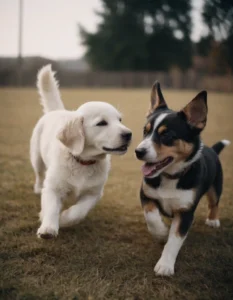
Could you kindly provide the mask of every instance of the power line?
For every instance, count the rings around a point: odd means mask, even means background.
[[[23,0],[19,0],[19,13],[18,17],[19,23],[18,42],[18,86],[21,86],[22,84],[22,65],[23,61],[22,54],[22,45],[23,27]]]

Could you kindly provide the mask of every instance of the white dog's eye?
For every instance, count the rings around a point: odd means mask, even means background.
[[[122,118],[119,118],[119,121],[122,122]]]
[[[109,124],[104,120],[103,120],[101,121],[100,122],[95,125],[97,126],[105,126]]]

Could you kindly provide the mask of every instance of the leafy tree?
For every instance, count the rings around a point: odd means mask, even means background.
[[[184,69],[190,66],[191,62],[192,47],[190,39],[191,23],[190,13],[191,7],[190,0],[102,0],[103,6],[103,12],[97,12],[101,19],[96,33],[87,32],[80,24],[79,27],[83,43],[87,48],[86,56],[90,64],[96,69],[111,70],[168,70],[171,66],[176,65]]]
[[[228,64],[233,71],[233,58],[232,54],[233,50],[233,0],[206,0],[204,5],[203,14],[203,18],[208,27],[210,31],[210,34],[214,39],[222,41],[222,56],[225,57]]]
[[[195,44],[196,48],[196,52],[198,55],[207,57],[209,54],[214,41],[212,36],[211,35],[207,35],[209,36],[202,37],[199,42],[198,42]]]

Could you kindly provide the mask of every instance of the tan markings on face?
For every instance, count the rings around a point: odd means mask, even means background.
[[[193,144],[185,142],[186,141],[181,140],[177,140],[175,143],[175,145],[176,151],[179,157],[179,160],[187,159],[191,154],[193,150]]]
[[[158,129],[158,133],[160,134],[166,130],[167,130],[167,127],[164,125],[160,126]]]
[[[217,196],[214,187],[212,186],[206,194],[208,202],[208,206],[209,210],[208,215],[208,219],[213,220],[218,219],[218,213]]]
[[[173,157],[176,161],[181,161],[186,159],[189,157],[193,150],[193,144],[185,142],[186,141],[180,140],[176,140],[173,146],[168,146],[161,144],[161,145],[154,143],[153,143],[155,150],[160,158],[161,156],[161,159],[165,158],[169,156]]]
[[[147,123],[146,127],[145,127],[147,134],[150,130],[151,128],[151,123]]]

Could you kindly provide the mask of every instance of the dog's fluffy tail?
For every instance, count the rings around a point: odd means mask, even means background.
[[[52,65],[46,65],[39,70],[37,77],[37,85],[38,91],[41,97],[41,98],[40,102],[43,107],[43,112],[46,113],[55,110],[60,110],[64,109],[64,106],[60,96],[59,90],[59,86],[58,82],[55,77],[55,72],[52,71],[51,66]]]
[[[231,142],[228,140],[223,140],[218,142],[212,146],[213,150],[218,154],[225,148],[225,146],[229,145]]]

